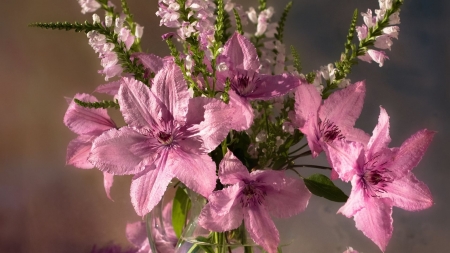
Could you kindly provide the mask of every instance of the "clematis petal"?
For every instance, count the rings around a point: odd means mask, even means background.
[[[280,241],[279,236],[279,232],[275,226],[266,209],[263,206],[257,205],[244,211],[244,220],[246,228],[254,242],[261,246],[265,250],[269,253],[278,253],[277,248]]]
[[[80,135],[75,139],[70,142],[67,149],[66,162],[67,165],[72,165],[78,168],[85,169],[92,169],[94,166],[88,160],[92,145],[92,141],[96,138],[95,136],[85,135]]]
[[[305,124],[307,119],[311,117],[311,118],[315,118],[316,122],[314,123],[317,124],[317,117],[318,111],[322,102],[322,98],[315,86],[308,84],[302,84],[296,89],[295,94],[295,108],[296,116],[298,123],[298,125],[301,129]]]
[[[239,184],[235,184],[220,191],[213,192],[208,198],[209,202],[202,210],[200,215],[198,219],[199,224],[203,227],[210,230],[219,232],[228,231],[236,228],[240,226],[244,217],[242,206],[237,198],[241,190],[242,190]]]
[[[189,100],[191,97],[190,93],[189,93],[187,84],[179,67],[172,61],[165,64],[163,69],[160,70],[155,76],[151,90],[162,102],[167,108],[173,116],[176,121],[182,122],[186,121],[186,116],[188,109]]]
[[[106,94],[110,95],[115,96],[117,95],[121,85],[121,80],[117,80],[119,81],[114,81],[109,83],[98,86],[94,91],[94,92]]]
[[[271,99],[275,97],[282,96],[298,87],[302,83],[306,83],[306,80],[302,80],[298,78],[291,75],[285,74],[280,75],[259,75],[259,80],[253,92],[245,96],[247,99],[252,100],[258,99],[265,100]]]
[[[187,123],[196,124],[195,128],[197,129],[198,135],[203,141],[203,145],[207,152],[214,150],[227,136],[232,127],[233,123],[232,119],[236,114],[236,108],[232,107],[217,99],[198,97],[190,100],[188,113],[186,117]]]
[[[365,82],[363,81],[350,85],[344,89],[336,91],[325,100],[319,111],[319,118],[323,121],[327,119],[335,124],[340,127],[347,128],[353,127],[355,123],[361,112],[364,100],[365,94]]]
[[[86,108],[81,106],[77,104],[72,100],[64,117],[64,124],[72,131],[80,135],[98,135],[105,131],[116,127],[115,123],[111,120],[107,113],[107,109],[102,109]],[[74,98],[84,102],[97,102],[98,100],[93,96],[86,94],[76,94]]]
[[[131,201],[135,210],[138,215],[143,216],[151,211],[156,206],[163,196],[166,189],[173,177],[173,175],[166,167],[168,152],[163,152],[158,160],[154,164],[145,167],[145,170],[140,173],[135,175],[133,178],[130,191]]]
[[[364,164],[364,144],[356,142],[340,141],[336,141],[326,146],[326,153],[329,161],[333,168],[342,180],[346,182],[350,181],[355,174],[359,174],[363,173],[362,169]]]
[[[216,165],[208,155],[200,155],[187,153],[181,149],[171,149],[168,155],[167,165],[166,169],[171,171],[171,173],[187,186],[190,189],[206,197],[210,195],[216,186],[216,175],[215,171]]]
[[[305,185],[303,181],[296,179],[283,176],[280,181],[277,177],[270,177],[277,180],[273,180],[271,184],[268,184],[274,187],[267,187],[266,190],[265,204],[268,211],[271,215],[280,218],[288,218],[301,212],[305,210],[308,204],[311,194]],[[286,174],[284,172],[278,171],[272,171],[277,173]]]
[[[94,141],[89,158],[89,161],[102,171],[107,172],[111,174],[118,175],[135,174],[139,172],[143,169],[142,163],[147,164],[154,159],[156,150],[154,147],[155,140],[139,133],[128,127],[123,127],[119,130],[113,129],[105,132]]]
[[[424,183],[416,179],[416,178],[411,172],[408,175],[402,178],[396,180],[392,183],[388,184],[384,189],[386,190],[386,196],[392,199],[393,205],[409,211],[416,211],[425,209],[430,207],[433,205],[433,201],[430,190],[428,188]]]
[[[120,109],[124,117],[125,122],[131,127],[142,128],[147,128],[151,126],[158,126],[162,129],[164,129],[163,123],[171,121],[173,118],[171,114],[161,100],[152,93],[149,88],[144,85],[143,83],[132,78],[123,78],[119,92],[119,99]]]
[[[247,169],[237,157],[236,157],[229,149],[220,163],[219,168],[219,177],[220,181],[224,184],[235,184],[245,179],[250,178],[250,174]]]
[[[315,158],[323,151],[323,148],[320,142],[319,137],[320,139],[317,120],[317,116],[315,116],[311,115],[306,121],[300,129],[300,130],[307,138],[308,145],[312,153],[312,157]]]
[[[405,174],[412,170],[419,163],[431,142],[436,132],[425,129],[419,131],[410,137],[405,141],[401,145],[393,163],[391,166],[391,170],[395,173]]]
[[[364,204],[365,196],[364,187],[359,176],[358,175],[354,175],[352,179],[352,189],[349,197],[346,203],[339,209],[337,213],[341,213],[342,214],[348,218],[352,217],[363,208],[364,208]]]
[[[231,36],[231,38],[225,43],[224,48],[223,55],[227,56],[231,62],[231,67],[243,69],[248,70],[258,71],[260,64],[256,49],[250,41],[242,35],[236,32]]]
[[[370,135],[369,135],[362,130],[360,129],[354,128],[350,128],[352,129],[343,129],[343,135],[344,135],[346,140],[349,141],[362,143],[366,147],[370,139]]]
[[[389,117],[385,109],[380,106],[380,113],[377,126],[375,128],[367,146],[367,150],[368,150],[366,154],[367,158],[367,160],[371,160],[371,159],[376,153],[385,148],[387,148],[391,140],[391,139],[389,135]]]
[[[230,90],[229,92],[230,102],[229,100],[229,105],[237,112],[232,119],[231,123],[232,125],[232,129],[239,131],[245,130],[249,128],[253,124],[254,116],[253,110],[250,103],[244,98],[235,93],[234,91]]]
[[[104,183],[104,187],[107,197],[111,200],[113,200],[110,193],[111,193],[111,188],[113,184],[114,180],[114,175],[112,174],[106,173],[108,172],[103,172]]]
[[[156,73],[163,68],[164,64],[164,63],[163,59],[153,54],[141,53],[136,53],[131,56],[139,59],[139,60],[145,68],[151,72]]]
[[[365,207],[359,211],[355,214],[354,219],[356,224],[356,228],[361,231],[370,239],[384,252],[389,241],[392,235],[393,228],[392,223],[392,204],[391,200],[385,198],[379,199],[371,198],[369,197],[365,202]]]

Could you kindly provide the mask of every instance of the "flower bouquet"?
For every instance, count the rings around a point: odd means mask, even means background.
[[[278,21],[273,21],[274,9],[263,0],[247,10],[231,0],[159,0],[156,15],[161,19],[160,24],[174,30],[162,36],[172,55],[164,56],[143,52],[140,44],[144,28],[134,21],[126,0],[120,0],[120,8],[107,0],[78,0],[84,14],[103,10],[104,18],[93,13],[93,20],[82,23],[35,23],[30,26],[48,29],[70,30],[86,33],[90,45],[99,56],[103,68],[99,71],[108,82],[97,87],[94,92],[105,94],[111,98],[100,101],[91,94],[81,93],[68,100],[69,106],[64,118],[65,125],[79,136],[69,143],[67,151],[67,164],[84,169],[96,168],[103,172],[106,195],[110,198],[110,190],[115,176],[133,175],[130,192],[132,206],[144,220],[127,225],[126,233],[129,240],[136,248],[133,252],[206,252],[210,253],[263,252],[274,253],[289,249],[289,243],[284,243],[271,217],[288,218],[305,211],[312,194],[344,204],[337,212],[349,218],[354,218],[356,226],[384,252],[392,234],[392,206],[410,211],[424,210],[433,204],[430,190],[410,172],[420,161],[435,134],[425,128],[412,135],[399,147],[390,148],[389,115],[381,106],[378,122],[371,135],[353,127],[362,110],[366,90],[364,81],[352,82],[346,78],[358,61],[375,62],[381,67],[388,58],[384,50],[390,49],[394,39],[398,38],[402,0],[379,0],[379,10],[362,12],[363,22],[358,22],[358,11],[354,11],[344,49],[339,60],[307,73],[302,72],[300,57],[293,45],[287,53],[283,40],[284,26],[293,2],[287,4]],[[323,151],[330,166],[306,164],[301,159],[310,156],[315,158]],[[120,110],[126,124],[118,125],[108,115],[108,110]],[[333,179],[351,183],[352,189],[349,197],[334,184]],[[304,166],[326,172],[303,176],[301,170]],[[350,248],[345,252],[357,252]]]

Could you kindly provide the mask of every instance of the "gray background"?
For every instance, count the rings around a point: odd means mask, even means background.
[[[75,0],[18,1],[2,1],[0,21],[0,105],[0,252],[88,252],[94,244],[104,244],[110,241],[128,245],[124,235],[125,223],[140,219],[135,215],[129,199],[130,177],[118,177],[112,191],[114,202],[108,200],[103,192],[101,172],[94,170],[84,171],[65,165],[65,153],[68,142],[76,136],[61,123],[67,106],[64,96],[71,97],[78,92],[91,93],[97,85],[104,83],[103,77],[96,73],[101,67],[84,34],[28,28],[27,24],[37,21],[83,21],[92,17],[80,14],[80,8]],[[438,132],[425,157],[414,171],[417,177],[428,185],[434,197],[435,205],[430,209],[420,212],[408,212],[394,207],[394,232],[386,252],[448,252],[450,234],[449,203],[450,188],[449,184],[450,172],[448,164],[449,142],[450,77],[449,2],[442,0],[429,1],[407,0],[401,12],[400,41],[395,41],[391,52],[387,53],[390,58],[382,69],[376,64],[360,63],[349,77],[354,81],[366,80],[367,90],[365,105],[357,126],[370,133],[376,124],[380,105],[384,107],[391,117],[392,146],[398,146],[412,134],[424,127]],[[353,10],[356,6],[360,11],[378,8],[377,0],[318,0],[314,1],[296,1],[287,22],[285,36],[287,45],[293,44],[301,54],[304,70],[310,71],[337,59],[341,53]],[[335,214],[341,205],[313,196],[306,211],[292,219],[279,222],[280,230],[297,238],[288,252],[342,252],[348,245],[364,252],[380,252],[374,244],[355,228],[353,220]],[[169,53],[159,36],[165,31],[158,26],[159,20],[155,15],[157,1],[130,0],[129,4],[137,22],[145,26],[143,45],[150,52],[163,56]],[[275,5],[278,18],[287,0],[271,1],[268,5]],[[350,185],[340,184],[348,194]],[[313,162],[324,163],[323,157]]]

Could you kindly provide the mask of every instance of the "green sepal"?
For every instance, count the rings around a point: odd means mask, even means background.
[[[190,199],[186,192],[185,188],[179,186],[176,191],[175,196],[173,201],[172,214],[172,223],[174,231],[178,239],[179,238],[180,238],[184,227],[186,224],[187,218],[187,214],[190,208],[191,204]]]
[[[337,202],[347,202],[348,197],[343,191],[333,184],[333,183],[327,176],[320,174],[314,174],[309,177],[304,179],[305,184],[311,193],[317,196],[326,198],[326,199]]]
[[[237,9],[233,9],[234,15],[235,15],[236,25],[236,29],[238,33],[242,35],[244,34],[242,25],[241,20],[239,14],[236,10]]]
[[[77,104],[83,107],[88,108],[93,108],[97,109],[102,108],[104,109],[111,108],[119,109],[119,105],[118,100],[114,101],[105,100],[97,102],[84,102],[75,98],[74,101]]]

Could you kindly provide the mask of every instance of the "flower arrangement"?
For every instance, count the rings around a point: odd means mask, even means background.
[[[282,252],[279,233],[271,217],[288,218],[305,211],[312,194],[344,204],[337,212],[355,220],[356,226],[384,252],[393,232],[392,207],[396,206],[409,211],[424,210],[433,204],[431,193],[426,185],[417,179],[411,171],[421,160],[435,133],[425,128],[410,136],[400,147],[390,148],[389,115],[381,106],[378,122],[371,135],[353,127],[362,110],[366,89],[364,81],[353,83],[347,78],[357,61],[376,62],[381,67],[388,58],[384,50],[390,49],[394,39],[398,39],[402,0],[379,0],[379,9],[362,13],[363,23],[358,27],[358,12],[354,11],[344,50],[339,60],[308,73],[303,73],[299,54],[292,45],[288,54],[283,41],[284,27],[292,2],[286,6],[278,22],[272,22],[274,7],[268,7],[265,0],[259,0],[257,8],[247,10],[230,0],[158,0],[159,8],[156,14],[161,20],[160,24],[176,31],[162,35],[172,55],[164,57],[142,52],[140,43],[144,29],[134,19],[125,0],[120,1],[120,8],[107,0],[78,0],[84,14],[104,10],[104,18],[93,13],[93,20],[82,23],[35,23],[30,26],[48,29],[71,30],[86,33],[90,45],[99,56],[102,68],[99,72],[110,82],[97,87],[95,92],[109,95],[112,99],[100,101],[91,94],[81,93],[70,99],[63,123],[79,136],[70,142],[67,151],[67,164],[84,169],[96,168],[103,172],[106,194],[109,198],[115,175],[133,175],[130,192],[131,200],[136,213],[148,220],[127,225],[126,235],[139,252],[269,252]],[[301,159],[307,156],[317,157],[324,151],[330,167],[302,163]],[[186,238],[190,220],[207,231],[206,236]],[[300,174],[302,166],[331,171],[329,177],[321,173],[305,177]],[[126,124],[120,127],[108,115],[107,110],[120,110]],[[169,203],[160,203],[170,183],[176,186],[176,193]],[[351,182],[352,190],[348,197],[332,180]],[[195,195],[205,200],[196,217],[188,214],[193,212]],[[157,227],[152,225],[155,210],[162,216]],[[357,252],[350,248],[345,252]]]

